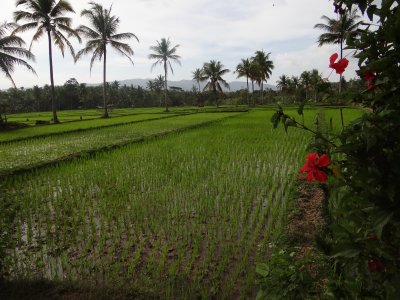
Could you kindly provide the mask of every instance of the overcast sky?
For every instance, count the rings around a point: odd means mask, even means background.
[[[128,60],[114,52],[109,52],[107,76],[108,81],[138,78],[153,78],[162,73],[162,67],[156,67],[151,71],[151,62],[147,57],[150,52],[149,47],[154,44],[163,37],[169,38],[174,45],[179,43],[178,53],[181,57],[182,66],[173,65],[174,75],[168,77],[172,80],[191,79],[193,70],[202,66],[206,62],[212,59],[221,61],[229,69],[233,71],[242,58],[251,57],[256,50],[263,49],[270,54],[275,66],[271,79],[267,82],[274,85],[281,74],[298,76],[304,70],[317,69],[327,78],[331,71],[328,67],[330,54],[338,51],[338,46],[328,46],[318,47],[316,41],[321,31],[312,28],[315,24],[321,22],[321,15],[335,17],[332,1],[322,0],[209,0],[96,0],[107,8],[113,3],[112,12],[121,18],[119,32],[133,32],[141,42],[129,41],[135,53],[133,57],[135,65],[131,65]],[[70,78],[75,77],[79,82],[98,83],[102,81],[102,63],[96,62],[90,75],[88,57],[75,64],[69,53],[63,58],[58,49],[54,49],[54,78],[57,85],[63,84]],[[18,87],[30,87],[34,85],[49,84],[48,46],[46,37],[42,39],[31,48],[36,57],[36,63],[31,63],[37,72],[36,76],[18,67],[13,76]],[[70,14],[74,21],[74,27],[87,22],[79,16],[81,9],[88,8],[88,0],[69,0],[77,14]],[[15,0],[1,0],[0,21],[11,21],[15,5]],[[356,61],[350,58],[350,65],[344,74],[346,78],[355,77]],[[8,88],[12,85],[0,72],[0,89]],[[224,78],[229,81],[236,80],[236,74],[230,73]],[[23,35],[29,45],[32,36],[31,32]],[[332,74],[329,79],[333,81],[338,80],[338,75]],[[77,51],[83,46],[74,41]]]

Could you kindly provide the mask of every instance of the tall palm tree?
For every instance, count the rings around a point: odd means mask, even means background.
[[[344,58],[343,57],[343,45],[346,39],[358,37],[359,33],[357,30],[361,23],[360,18],[357,14],[355,10],[351,11],[347,11],[343,14],[339,14],[339,19],[330,18],[324,15],[320,18],[326,22],[324,23],[319,23],[314,26],[314,28],[323,30],[326,33],[321,34],[318,39],[318,45],[322,46],[326,44],[340,44],[340,59]],[[341,91],[341,81],[342,75],[340,75],[339,91]]]
[[[196,81],[198,85],[198,90],[199,94],[201,92],[200,83],[203,79],[202,80],[203,76],[203,70],[199,68],[195,69],[192,73],[193,77],[191,78]]]
[[[252,86],[252,97],[253,107],[257,106],[256,105],[255,96],[254,98],[255,93],[254,86],[254,82],[258,80],[260,71],[259,70],[259,66],[252,58],[250,66],[250,74],[249,78],[251,82]]]
[[[246,77],[247,91],[247,98],[248,106],[250,106],[249,91],[249,79],[251,76],[252,66],[251,68],[251,63],[250,59],[246,58],[248,59],[241,59],[241,61],[236,67],[237,78],[244,77]]]
[[[218,92],[223,94],[221,83],[224,87],[229,88],[229,84],[221,77],[230,71],[229,69],[225,69],[224,65],[219,61],[211,60],[210,62],[204,63],[203,68],[203,80],[209,80],[204,88],[204,90],[208,89],[209,91],[213,92],[215,99],[217,108],[219,106],[218,99]]]
[[[16,85],[11,75],[13,73],[15,65],[20,65],[26,68],[30,71],[36,74],[34,70],[31,65],[27,63],[24,59],[35,61],[34,55],[28,50],[24,48],[25,44],[23,39],[13,34],[9,35],[9,30],[14,30],[18,26],[14,23],[9,23],[5,22],[0,25],[0,69],[11,82],[16,89]]]
[[[76,37],[80,42],[80,38],[77,32],[71,28],[72,21],[71,18],[65,16],[66,13],[73,13],[75,12],[68,0],[16,0],[16,7],[22,6],[24,10],[19,10],[14,12],[14,17],[16,22],[23,20],[28,22],[18,27],[14,32],[21,32],[33,29],[35,30],[30,47],[32,47],[32,43],[37,41],[45,34],[47,34],[48,42],[49,61],[50,69],[51,95],[53,118],[53,123],[58,123],[58,119],[56,111],[56,106],[54,82],[52,52],[52,46],[53,42],[60,50],[63,56],[64,56],[65,45],[68,47],[73,57],[75,57],[75,53],[72,45],[68,39],[70,37]]]
[[[167,95],[167,85],[168,65],[173,75],[173,71],[171,61],[175,62],[181,65],[180,56],[175,53],[177,53],[177,49],[180,45],[179,44],[172,47],[169,39],[162,38],[161,41],[156,41],[157,45],[149,47],[154,52],[148,55],[149,59],[153,59],[157,61],[152,65],[152,69],[159,64],[163,65],[164,71],[164,93],[165,111],[168,112]]]
[[[103,8],[103,6],[94,2],[90,2],[90,9],[86,9],[81,12],[81,16],[87,17],[92,28],[81,24],[76,31],[87,39],[85,47],[77,53],[76,60],[78,60],[85,55],[92,53],[90,65],[90,70],[92,70],[93,63],[97,59],[101,61],[103,58],[103,98],[104,112],[103,117],[108,118],[109,116],[107,106],[106,83],[107,57],[107,45],[111,46],[114,49],[120,54],[126,57],[133,64],[131,57],[134,53],[131,47],[127,44],[120,41],[133,38],[139,42],[139,40],[135,34],[129,32],[123,33],[117,33],[120,21],[118,17],[111,15],[112,6],[108,9]]]
[[[259,86],[260,86],[261,100],[261,104],[263,104],[263,85],[264,81],[266,82],[270,77],[271,74],[274,67],[273,63],[269,58],[270,53],[266,53],[262,50],[260,50],[255,52],[255,56],[252,58],[254,61],[258,66],[258,70],[259,72],[256,80]]]

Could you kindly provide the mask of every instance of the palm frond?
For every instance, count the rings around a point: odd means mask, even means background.
[[[110,38],[113,40],[120,41],[118,40],[126,39],[135,38],[139,43],[139,41],[138,37],[134,34],[129,32],[125,33],[121,33],[112,35]]]
[[[64,0],[59,0],[57,4],[51,9],[50,16],[54,18],[64,14],[64,13],[68,12],[75,13],[71,5],[68,1]]]

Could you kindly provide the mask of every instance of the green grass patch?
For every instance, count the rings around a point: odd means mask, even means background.
[[[59,160],[68,159],[77,155],[100,150],[136,141],[140,141],[147,137],[166,134],[175,131],[228,117],[238,113],[202,113],[200,114],[188,115],[137,123],[101,128],[42,137],[14,142],[0,144],[0,174],[8,174],[16,170],[27,169],[49,163],[55,162]]]

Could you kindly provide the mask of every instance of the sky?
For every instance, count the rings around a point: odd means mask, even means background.
[[[170,38],[172,45],[180,44],[177,54],[181,56],[181,66],[173,64],[174,74],[169,75],[170,80],[191,79],[193,71],[212,59],[217,60],[232,71],[223,78],[228,81],[238,80],[233,72],[241,59],[251,57],[257,49],[269,52],[275,67],[268,83],[275,85],[280,75],[298,76],[305,70],[318,69],[324,79],[328,77],[330,81],[338,81],[339,75],[332,73],[328,66],[330,55],[339,50],[337,45],[318,46],[316,42],[321,31],[313,28],[316,23],[320,23],[322,14],[335,18],[333,2],[328,0],[226,0],[95,0],[106,8],[112,6],[112,12],[120,18],[119,32],[133,32],[139,39],[139,43],[135,40],[128,41],[135,53],[133,57],[134,67],[128,60],[112,50],[108,52],[107,81],[121,80],[138,78],[145,79],[153,79],[164,71],[160,66],[151,70],[152,61],[148,59],[150,47],[163,37]],[[53,56],[55,85],[61,85],[71,78],[76,78],[79,83],[102,83],[102,63],[97,61],[90,73],[90,55],[75,63],[68,51],[63,59],[59,49],[53,49]],[[50,83],[47,40],[44,36],[39,42],[33,44],[32,51],[36,58],[32,65],[37,72],[37,76],[20,67],[16,68],[13,77],[18,87],[31,87],[35,85],[41,86]],[[87,21],[79,15],[82,9],[89,8],[88,0],[69,0],[77,14],[68,15],[73,18],[73,27],[83,24],[88,25]],[[12,21],[16,0],[1,0],[0,21]],[[347,79],[356,77],[357,62],[349,55],[350,64],[344,75]],[[0,72],[0,89],[11,88],[11,83]],[[29,47],[33,32],[21,34]],[[71,39],[77,51],[85,45]]]

